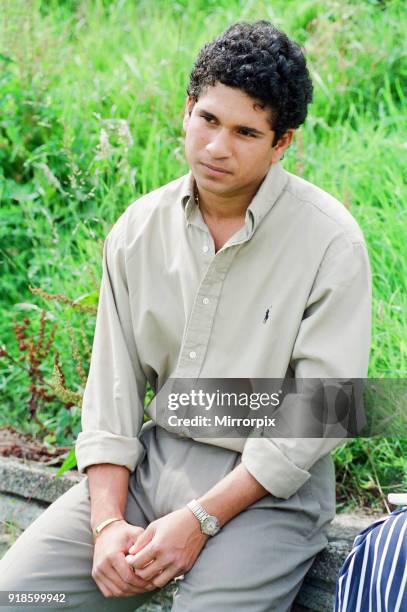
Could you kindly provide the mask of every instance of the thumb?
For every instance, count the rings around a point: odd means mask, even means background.
[[[129,550],[129,554],[134,555],[145,547],[152,539],[154,535],[153,529],[148,528],[142,532],[137,538],[136,542],[131,546]]]
[[[144,531],[144,528],[140,527],[141,526],[128,525],[127,542],[127,550],[129,550],[136,542]]]

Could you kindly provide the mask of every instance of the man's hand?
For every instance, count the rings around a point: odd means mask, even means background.
[[[189,509],[186,507],[175,511],[149,524],[131,548],[125,559],[129,566],[133,566],[135,575],[149,581],[157,587],[162,587],[174,578],[183,574],[191,569],[205,544],[209,536],[202,534],[199,522]]]
[[[105,597],[124,597],[153,590],[157,587],[149,581],[135,575],[131,567],[125,562],[125,557],[129,550],[144,532],[143,528],[131,525],[124,520],[112,523],[105,528],[96,539],[93,562],[92,577]]]

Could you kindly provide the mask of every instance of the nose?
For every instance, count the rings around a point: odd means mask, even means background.
[[[215,133],[211,140],[207,145],[206,148],[211,157],[214,159],[226,158],[230,156],[231,152],[231,144],[229,139],[229,135],[226,129],[222,128]]]

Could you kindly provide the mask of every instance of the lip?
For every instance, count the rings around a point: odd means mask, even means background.
[[[211,164],[202,163],[202,165],[210,171],[210,173],[214,174],[215,175],[223,175],[230,174],[232,173],[228,171],[218,167],[210,165]]]

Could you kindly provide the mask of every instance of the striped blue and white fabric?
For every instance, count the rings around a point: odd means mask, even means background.
[[[355,538],[352,550],[345,561],[340,571],[336,589],[335,612],[407,612],[407,506],[394,511],[387,517],[377,521],[363,531]]]

